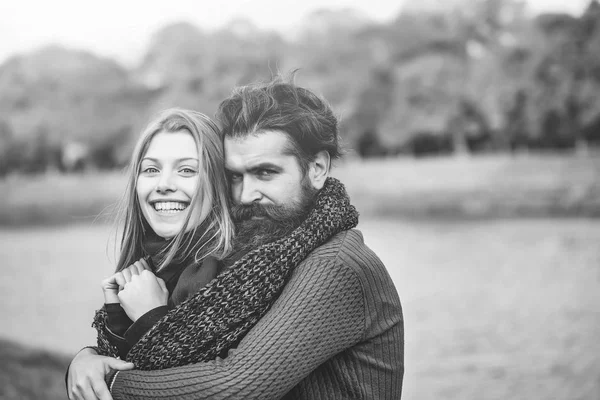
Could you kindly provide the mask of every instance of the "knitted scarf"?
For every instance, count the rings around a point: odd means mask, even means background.
[[[343,184],[333,178],[328,178],[324,187],[318,194],[314,206],[300,226],[287,236],[252,250],[203,288],[173,309],[147,332],[130,350],[126,359],[134,364],[139,370],[155,370],[181,366],[204,361],[214,360],[218,355],[236,345],[245,335],[265,314],[278,297],[295,267],[301,263],[310,253],[338,233],[355,227],[358,222],[358,211],[351,205]],[[92,324],[98,331],[98,354],[116,357],[118,353],[115,347],[109,343],[106,331],[106,312],[99,309]]]

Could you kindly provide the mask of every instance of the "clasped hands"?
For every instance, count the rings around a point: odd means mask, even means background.
[[[151,271],[145,259],[141,259],[127,268],[114,274],[101,282],[106,304],[113,303],[120,303],[122,308],[131,320],[135,322],[140,317],[150,310],[167,304],[169,293],[163,280],[155,276]]]
[[[153,274],[145,260],[141,259],[132,265],[102,281],[102,287],[106,303],[120,303],[129,318],[134,322],[148,311],[167,304],[168,292],[164,281]],[[113,370],[126,371],[135,367],[132,363],[110,357],[100,356],[94,350],[86,348],[76,355],[69,367],[67,377],[67,387],[69,400],[110,400],[112,397],[104,380],[106,374]]]

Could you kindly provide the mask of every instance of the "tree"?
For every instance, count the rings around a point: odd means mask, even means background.
[[[9,155],[12,147],[13,146],[14,136],[12,129],[8,122],[0,119],[0,177],[1,177],[7,174],[11,168]]]

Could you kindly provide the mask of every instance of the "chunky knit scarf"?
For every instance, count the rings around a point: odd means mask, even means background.
[[[127,361],[133,362],[138,370],[154,370],[175,367],[215,359],[218,355],[236,345],[245,335],[264,315],[280,294],[293,270],[313,251],[338,233],[355,227],[358,222],[358,213],[350,202],[343,185],[335,178],[328,178],[324,187],[318,195],[314,206],[300,226],[287,236],[253,250],[240,259],[230,268],[175,308],[156,324],[132,347],[127,356]],[[117,356],[117,349],[109,343],[106,331],[106,312],[98,310],[92,325],[98,330],[98,350],[100,355]]]

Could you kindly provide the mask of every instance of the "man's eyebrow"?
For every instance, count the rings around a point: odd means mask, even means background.
[[[283,169],[279,165],[269,162],[261,162],[261,163],[253,165],[247,168],[231,168],[225,165],[225,171],[228,173],[239,173],[244,171],[251,173],[255,173],[259,170],[269,169],[271,170],[280,171]]]
[[[264,162],[254,165],[247,170],[250,172],[255,172],[258,170],[265,169],[269,169],[278,171],[282,170],[280,166],[270,162]]]

